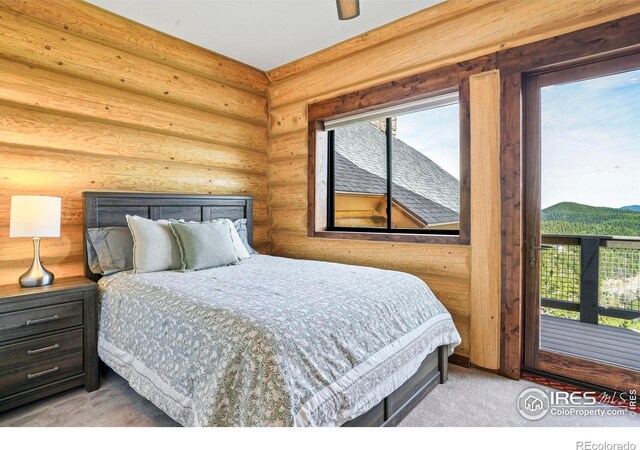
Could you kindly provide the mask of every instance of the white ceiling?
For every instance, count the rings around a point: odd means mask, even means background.
[[[346,21],[338,20],[335,0],[89,0],[89,2],[115,13],[145,25],[264,70],[268,70],[307,55],[438,3],[443,0],[360,0],[360,17]]]

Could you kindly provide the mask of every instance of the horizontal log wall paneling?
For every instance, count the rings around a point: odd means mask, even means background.
[[[0,36],[2,40],[0,55],[4,58],[57,71],[102,84],[116,86],[120,89],[127,90],[221,114],[262,123],[266,122],[266,98],[222,84],[186,71],[176,69],[148,59],[124,52],[119,48],[115,48],[72,35],[64,30],[56,31],[47,26],[36,23],[31,19],[2,9],[0,3]]]
[[[147,130],[215,143],[219,143],[266,152],[268,144],[267,126],[228,117],[122,90],[115,86],[106,86],[55,72],[6,60],[0,57],[0,101],[18,104],[22,106],[41,109],[65,115],[89,117]]]
[[[460,15],[494,2],[495,0],[450,0],[420,11],[389,24],[370,31],[338,44],[310,55],[268,71],[267,75],[272,82],[277,82],[327,63],[343,58],[348,55],[372,47],[403,35],[409,34],[447,20],[455,16]]]
[[[42,0],[0,0],[0,7],[18,14],[22,14],[53,29],[91,40],[168,66],[173,67],[235,87],[252,92],[264,97],[269,81],[263,72],[234,60],[165,34],[124,18],[115,15],[85,2],[78,1]]]
[[[537,0],[524,0],[516,2],[506,1],[491,2],[441,21],[437,21],[437,14],[425,23],[425,27],[408,34],[401,34],[369,48],[365,43],[359,44],[357,52],[350,48],[343,56],[318,65],[309,66],[305,71],[273,83],[270,87],[271,106],[275,108],[303,100],[314,102],[413,74],[428,71],[464,60],[468,60],[498,51],[566,33],[635,13],[640,12],[640,3],[633,0],[550,0],[542,2]],[[342,49],[338,44],[332,51]]]
[[[269,221],[267,79],[262,72],[139,25],[83,2],[31,1],[0,0],[0,207],[0,283],[16,283],[19,275],[27,269],[32,257],[31,239],[9,239],[9,209],[11,195],[53,195],[62,197],[62,218],[61,237],[42,239],[42,259],[58,277],[82,274],[82,191],[96,190],[254,195],[255,245],[259,251],[269,252]]]

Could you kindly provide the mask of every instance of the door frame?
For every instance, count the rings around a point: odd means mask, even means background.
[[[526,206],[523,202],[524,159],[522,126],[523,122],[522,81],[524,76],[640,52],[640,14],[635,14],[580,30],[497,52],[495,59],[501,78],[501,152],[500,161],[501,183],[502,284],[501,301],[501,345],[499,374],[514,379],[520,379],[524,361],[524,334],[527,327],[524,321],[524,269],[525,263],[523,217]]]
[[[541,193],[541,105],[540,94],[542,87],[612,75],[640,68],[640,52],[550,71],[532,73],[524,76],[522,81],[523,103],[523,168],[524,184],[523,193],[524,213],[523,242],[525,242],[523,266],[524,276],[524,361],[523,368],[549,373],[619,391],[626,391],[632,388],[637,388],[637,371],[582,358],[541,349],[539,345],[540,325],[540,265],[539,250],[532,249],[542,245],[540,229]],[[532,260],[534,265],[530,266]]]

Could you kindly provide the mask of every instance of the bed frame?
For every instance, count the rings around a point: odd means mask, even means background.
[[[125,215],[136,215],[154,220],[163,219],[180,219],[196,221],[202,221],[220,218],[228,218],[232,220],[247,218],[248,243],[253,244],[253,198],[249,196],[231,196],[109,192],[84,192],[83,196],[84,204],[84,237],[88,228],[118,226],[127,226]],[[396,390],[367,412],[343,425],[360,427],[395,426],[438,384],[446,382],[448,375],[448,346],[441,346],[426,357],[416,373]],[[89,268],[85,244],[84,257],[84,275],[96,282],[101,276],[92,273]]]

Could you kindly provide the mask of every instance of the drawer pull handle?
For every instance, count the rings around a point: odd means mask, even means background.
[[[32,350],[27,350],[27,355],[32,355],[41,353],[49,351],[58,349],[60,347],[59,343],[54,345],[50,346]]]
[[[60,368],[56,366],[50,369],[35,373],[30,373],[27,375],[27,379],[31,379],[43,376],[52,373],[57,372]]]
[[[39,319],[31,319],[26,321],[26,326],[31,325],[43,323],[52,321],[57,320],[60,318],[57,314],[53,316],[47,317]]]

